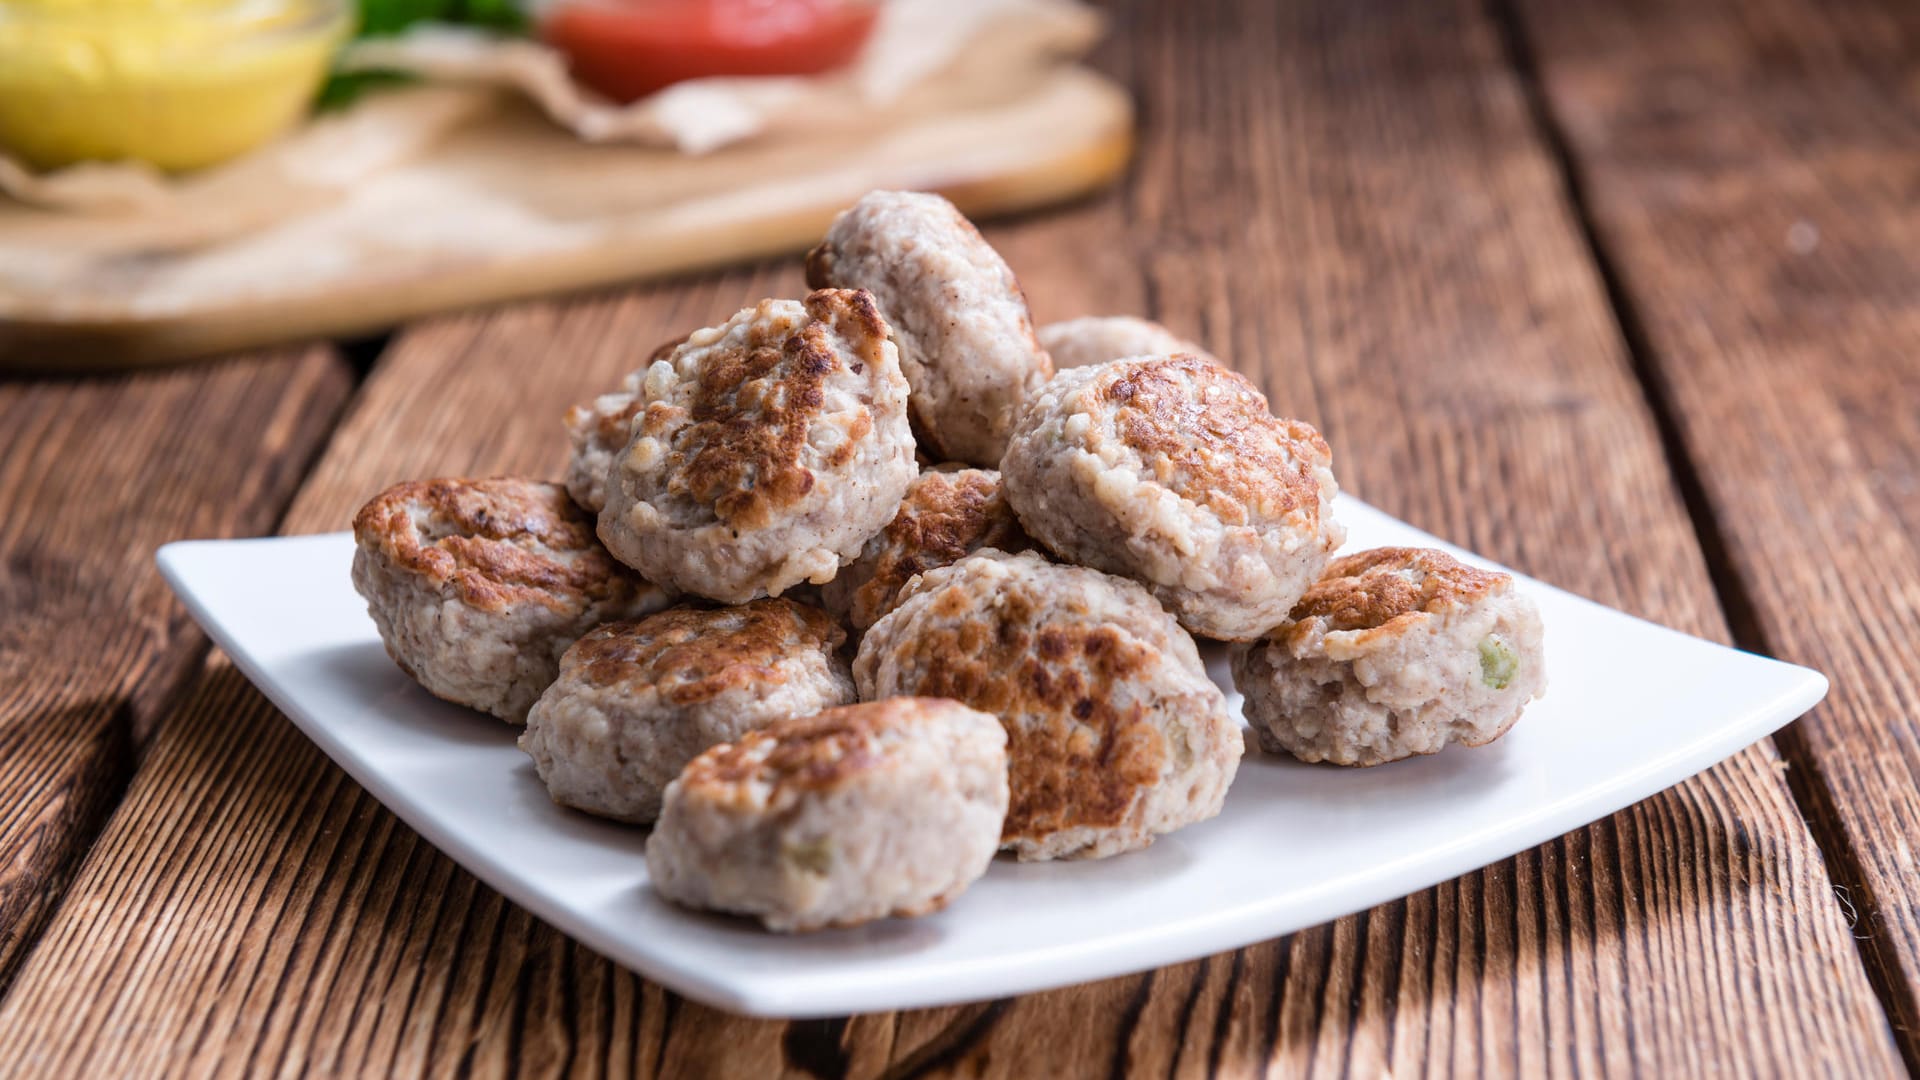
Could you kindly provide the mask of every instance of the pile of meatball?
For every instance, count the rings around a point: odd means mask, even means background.
[[[1259,747],[1306,761],[1366,766],[1500,737],[1544,686],[1540,616],[1508,575],[1467,566],[1436,550],[1385,548],[1341,557],[1330,448],[1308,423],[1276,417],[1253,384],[1155,323],[1127,317],[1085,318],[1036,329],[1008,265],[950,203],[934,195],[875,191],[844,212],[807,260],[808,296],[765,300],[657,350],[621,386],[566,416],[572,451],[564,485],[508,478],[405,482],[375,497],[356,516],[353,578],[395,663],[433,694],[525,726],[519,742],[557,803],[652,829],[645,852],[653,888],[682,905],[752,916],[776,931],[807,930],[938,910],[984,873],[998,850],[1025,860],[1114,857],[1219,813],[1248,739],[1203,665],[1195,637],[1233,643],[1232,671]]]

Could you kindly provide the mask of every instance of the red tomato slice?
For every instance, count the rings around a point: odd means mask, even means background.
[[[541,37],[566,54],[576,79],[617,102],[630,102],[676,82],[709,76],[798,75],[819,73],[851,63],[870,34],[878,4],[864,0],[567,0],[554,8],[541,24]]]

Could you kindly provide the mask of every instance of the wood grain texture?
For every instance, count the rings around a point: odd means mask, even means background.
[[[95,382],[51,381],[0,383],[0,603],[0,987],[5,985],[85,848],[122,792],[155,713],[194,671],[205,642],[160,580],[152,562],[155,548],[166,540],[270,531],[352,386],[349,372],[328,350],[315,349],[271,358],[227,362],[201,370]]]
[[[1643,335],[1654,385],[1700,478],[1702,500],[1744,606],[1748,644],[1827,672],[1832,694],[1783,738],[1804,799],[1848,892],[1849,917],[1884,991],[1908,1064],[1920,1069],[1920,792],[1920,614],[1920,259],[1920,8],[1907,2],[1765,2],[1575,6],[1530,2],[1521,9],[1544,89],[1590,203],[1597,234]]]
[[[218,660],[161,733],[149,761],[0,1014],[0,1058],[52,1071],[904,1076],[951,1072],[994,1075],[1410,1074],[1507,1075],[1763,1073],[1890,1074],[1899,1061],[1815,848],[1766,745],[1595,826],[1411,898],[1289,938],[1130,978],[963,1007],[792,1024],[742,1020],[668,995],[570,943],[456,869],[329,764]],[[1137,172],[1123,191],[1065,212],[988,229],[1019,271],[1042,319],[1113,310],[1149,310],[1262,380],[1279,408],[1322,422],[1347,485],[1388,510],[1557,583],[1701,634],[1727,635],[1627,355],[1495,27],[1473,4],[1143,4],[1125,9],[1105,63],[1137,88],[1146,122]],[[556,470],[561,406],[607,384],[661,340],[764,293],[797,289],[797,269],[786,265],[667,289],[441,321],[407,333],[384,360],[288,520],[292,530],[339,529],[357,503],[387,482],[437,471]]]

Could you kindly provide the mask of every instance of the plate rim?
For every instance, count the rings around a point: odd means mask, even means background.
[[[1813,669],[1684,633],[1522,575],[1530,586],[1652,629],[1779,667],[1784,683],[1768,700],[1744,708],[1739,718],[1672,749],[1648,765],[1609,778],[1598,791],[1564,799],[1530,816],[1523,829],[1468,837],[1438,849],[1469,868],[1356,906],[1335,886],[1299,891],[1210,913],[1198,923],[1148,935],[1130,946],[1111,940],[1076,946],[1088,955],[1064,957],[1032,952],[993,968],[994,990],[987,995],[920,979],[862,978],[860,973],[840,974],[829,1009],[805,1001],[800,980],[778,976],[717,977],[661,953],[639,951],[617,935],[601,932],[583,908],[568,907],[481,845],[468,843],[442,825],[442,816],[385,779],[375,765],[305,707],[267,672],[260,657],[211,611],[190,579],[196,556],[235,545],[351,544],[350,532],[286,536],[172,541],[159,547],[154,558],[161,574],[200,627],[260,692],[353,780],[426,840],[490,887],[575,940],[686,997],[737,1013],[764,1018],[800,1019],[929,1007],[1031,993],[1163,966],[1283,936],[1425,889],[1546,843],[1686,781],[1778,731],[1825,699],[1831,681]],[[1483,566],[1498,564],[1421,532],[1433,546],[1468,555]],[[1421,531],[1344,493],[1342,503],[1364,507],[1403,528]],[[1118,951],[1128,957],[1117,968],[1109,958]]]

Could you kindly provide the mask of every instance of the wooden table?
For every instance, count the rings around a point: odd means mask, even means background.
[[[398,479],[446,473],[557,472],[563,407],[613,383],[662,339],[801,284],[793,260],[657,287],[427,320],[374,347],[318,345],[139,377],[0,383],[0,1071],[94,1076],[224,1072],[903,1076],[950,1071],[1015,1076],[1086,1074],[1893,1074],[1920,1062],[1920,255],[1920,6],[1893,0],[1703,0],[1691,4],[1510,2],[1141,3],[1124,6],[1099,63],[1135,86],[1145,123],[1136,169],[1118,190],[1067,209],[989,227],[1045,320],[1096,311],[1146,311],[1203,341],[1328,435],[1345,486],[1393,513],[1562,586],[1682,629],[1817,667],[1834,679],[1828,702],[1779,736],[1662,795],[1491,868],[1329,926],[1149,974],[966,1007],[791,1024],[743,1020],[668,995],[580,948],[483,887],[399,823],[301,737],[192,628],[152,571],[152,549],[168,538],[339,530],[365,496]]]

